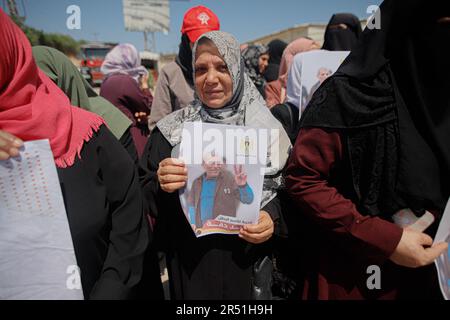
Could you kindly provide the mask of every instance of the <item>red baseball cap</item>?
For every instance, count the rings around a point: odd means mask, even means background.
[[[186,12],[184,16],[183,23],[181,31],[183,34],[187,34],[188,38],[193,43],[202,35],[207,32],[212,31],[220,30],[220,22],[216,14],[209,9],[203,6],[197,6],[190,9]]]

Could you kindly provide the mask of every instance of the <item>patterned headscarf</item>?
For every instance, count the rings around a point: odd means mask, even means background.
[[[101,72],[108,76],[114,74],[127,74],[138,82],[140,77],[149,74],[145,67],[141,65],[141,60],[138,52],[136,48],[131,44],[120,44],[113,48],[107,55],[101,67]]]
[[[263,76],[259,71],[259,59],[261,55],[268,53],[269,49],[268,47],[261,45],[250,45],[242,52],[242,56],[245,64],[245,69],[248,74],[250,78],[257,87],[262,87],[266,82]]]
[[[198,41],[204,38],[211,40],[218,50],[228,68],[233,84],[233,95],[230,101],[223,108],[214,110],[209,108],[200,100],[196,100],[186,107],[172,113],[157,123],[157,127],[173,147],[181,143],[181,135],[184,122],[201,122],[248,126],[252,127],[278,130],[279,134],[271,137],[268,144],[267,167],[265,175],[261,208],[263,207],[276,196],[276,191],[281,185],[281,171],[286,163],[291,146],[289,139],[281,124],[272,116],[263,99],[248,76],[244,71],[244,66],[240,54],[239,44],[233,36],[227,33],[219,31],[214,31],[205,34],[198,39],[193,49],[193,60],[195,59]],[[193,61],[193,68],[195,73],[195,61]]]

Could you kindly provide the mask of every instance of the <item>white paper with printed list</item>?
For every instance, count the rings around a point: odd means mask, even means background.
[[[443,295],[446,300],[450,300],[450,199],[449,199],[438,229],[437,233],[434,240],[435,243],[444,242],[449,243],[449,249],[436,260],[435,263],[438,273],[439,281],[441,290]]]
[[[83,299],[79,270],[77,264],[67,217],[57,173],[53,157],[48,140],[25,142],[19,157],[0,162],[0,299],[43,300],[76,300]]]

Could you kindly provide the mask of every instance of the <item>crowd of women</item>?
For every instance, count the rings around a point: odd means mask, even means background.
[[[267,46],[259,45],[241,46],[231,34],[221,31],[218,17],[205,6],[194,7],[185,14],[179,52],[176,60],[162,68],[153,96],[148,87],[148,71],[141,66],[138,51],[130,44],[117,45],[106,57],[102,70],[106,76],[98,96],[66,56],[53,48],[31,46],[25,35],[4,12],[0,11],[0,160],[18,156],[24,142],[48,138],[57,168],[85,299],[163,299],[157,252],[164,253],[169,274],[170,299],[442,299],[433,261],[447,250],[447,243],[433,243],[433,238],[450,195],[450,127],[450,79],[450,5],[442,0],[431,5],[422,0],[410,0],[407,6],[398,1],[386,0],[380,6],[380,29],[362,29],[359,19],[349,14],[335,14],[327,26],[323,47],[311,39],[302,37],[288,44],[276,39]],[[278,129],[279,134],[272,143],[279,160],[267,163],[259,222],[242,227],[238,235],[212,235],[197,239],[184,215],[177,192],[187,184],[187,169],[183,162],[177,159],[177,148],[181,141],[180,127],[187,121]],[[300,108],[301,78],[298,55],[311,50],[347,50],[351,52],[336,73],[323,82],[303,112]],[[394,222],[394,213],[409,207],[418,218],[426,212],[433,213],[434,223],[423,232],[401,227]],[[383,286],[374,289],[367,286],[367,268],[372,265],[381,267]],[[209,23],[205,24],[200,15],[207,15]]]

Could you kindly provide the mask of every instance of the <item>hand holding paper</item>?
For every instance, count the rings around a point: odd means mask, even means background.
[[[399,265],[412,268],[416,268],[428,265],[432,263],[443,253],[447,250],[447,243],[443,242],[439,243],[433,245],[433,240],[430,236],[407,228],[403,230],[403,234],[399,243],[393,254],[391,255],[390,259],[395,263]]]
[[[182,161],[172,158],[167,158],[160,162],[159,167],[157,173],[159,182],[162,190],[168,193],[172,193],[180,189],[186,185],[187,179],[187,169]]]
[[[161,162],[158,175],[162,190],[172,192],[179,189],[180,202],[186,218],[194,231],[196,238],[214,234],[238,235],[243,225],[253,225],[244,231],[243,236],[248,242],[257,243],[262,242],[269,238],[273,232],[273,223],[268,215],[259,221],[264,180],[264,174],[267,161],[267,149],[268,135],[266,129],[239,126],[193,122],[185,122],[183,128],[182,139],[178,151],[173,152],[171,156],[183,159],[184,164],[173,163],[171,158]]]
[[[48,139],[25,142],[19,158],[14,158],[4,161],[0,161],[0,299],[31,299],[35,300],[48,299],[83,299],[80,275],[75,254],[60,183]],[[12,142],[11,137],[2,133],[2,138]]]
[[[257,225],[244,225],[241,229],[239,235],[242,239],[254,244],[259,244],[264,242],[268,240],[272,237],[274,230],[274,224],[269,214],[264,211],[260,211],[260,217]]]
[[[0,160],[6,160],[10,158],[11,157],[15,157],[19,155],[19,148],[23,146],[23,141],[14,136],[4,131],[0,130]]]

